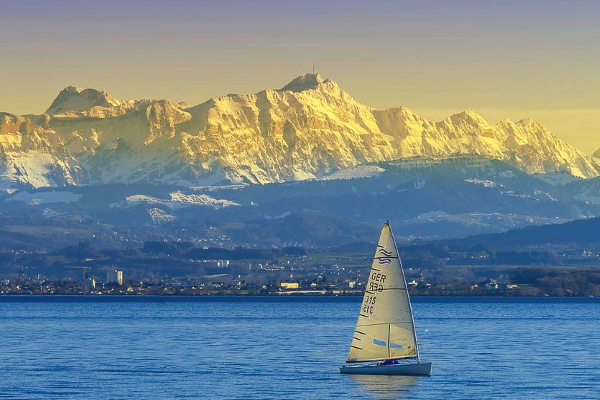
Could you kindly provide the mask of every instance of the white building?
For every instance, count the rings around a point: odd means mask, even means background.
[[[123,282],[123,270],[113,269],[108,271],[107,270],[106,281],[108,283],[110,283],[115,282],[122,286]]]

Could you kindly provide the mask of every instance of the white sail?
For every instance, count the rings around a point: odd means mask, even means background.
[[[373,261],[365,292],[348,357],[348,362],[355,362],[418,357],[417,343],[411,306],[405,278],[392,232],[388,222],[383,226]]]

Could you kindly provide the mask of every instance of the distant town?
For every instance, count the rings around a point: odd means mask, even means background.
[[[200,295],[362,295],[366,282],[366,270],[348,272],[344,267],[335,266],[321,272],[313,271],[310,278],[295,279],[294,272],[305,277],[307,270],[257,264],[259,271],[256,275],[263,278],[250,280],[241,276],[233,277],[228,273],[208,275],[199,278],[189,277],[178,277],[158,279],[124,280],[124,270],[111,269],[106,272],[106,278],[102,279],[89,275],[87,267],[71,267],[82,269],[82,277],[78,278],[70,274],[61,279],[48,279],[40,276],[32,277],[26,276],[21,270],[17,278],[6,278],[0,281],[0,294],[50,295],[54,294],[67,295]],[[414,276],[415,271],[407,270],[413,279],[407,281],[411,294],[418,295],[522,295],[518,285],[504,283],[491,279],[468,285],[433,284],[425,281],[420,273]],[[271,272],[286,273],[287,279],[269,279]],[[214,263],[227,265],[228,260],[219,260]]]
[[[359,295],[363,293],[370,269],[372,244],[365,244],[351,253],[343,249],[307,249],[300,247],[287,247],[279,249],[217,248],[200,247],[184,242],[146,242],[142,248],[122,250],[98,250],[86,242],[52,253],[37,253],[15,250],[1,255],[0,278],[0,295],[304,295]],[[408,286],[412,295],[433,296],[600,296],[599,254],[588,250],[557,253],[553,251],[523,252],[494,252],[481,246],[467,247],[459,251],[452,247],[437,244],[400,248]]]

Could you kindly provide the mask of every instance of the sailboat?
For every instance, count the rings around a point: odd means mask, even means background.
[[[383,225],[375,253],[346,364],[340,368],[341,374],[389,375],[431,375],[432,362],[421,362],[418,347],[411,303],[404,274],[394,238],[389,222]]]

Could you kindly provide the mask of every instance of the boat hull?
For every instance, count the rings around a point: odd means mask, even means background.
[[[376,364],[366,365],[345,365],[339,368],[342,374],[379,375],[394,375],[417,376],[427,376],[431,375],[432,363],[412,363],[408,364],[377,365]]]

